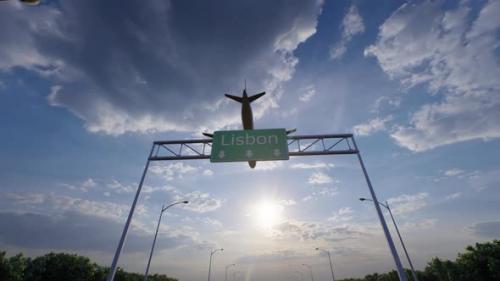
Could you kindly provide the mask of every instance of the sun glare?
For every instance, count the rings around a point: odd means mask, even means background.
[[[252,212],[257,224],[261,227],[267,229],[279,223],[282,219],[283,206],[275,202],[266,200],[258,203],[254,208],[253,212]]]

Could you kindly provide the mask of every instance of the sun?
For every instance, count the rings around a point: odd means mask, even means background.
[[[252,216],[255,220],[257,225],[263,228],[268,229],[281,222],[282,218],[282,215],[284,207],[281,205],[271,200],[262,200],[254,206],[252,212]]]

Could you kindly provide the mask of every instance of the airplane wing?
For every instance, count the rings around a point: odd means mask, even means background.
[[[208,133],[204,132],[202,134],[207,137],[212,138],[213,138],[213,134]]]
[[[256,100],[262,96],[265,95],[265,92],[263,92],[252,96],[248,98],[250,103],[251,102],[252,102]]]
[[[242,98],[240,97],[235,96],[227,94],[225,94],[225,96],[238,102],[242,103]]]

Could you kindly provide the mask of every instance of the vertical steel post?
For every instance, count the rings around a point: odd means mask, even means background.
[[[330,253],[328,250],[327,252],[329,259],[330,266],[332,278],[332,281],[335,281],[334,273],[333,268],[331,257]]]
[[[162,207],[159,218],[155,234],[148,261],[145,273],[144,281],[147,281],[148,279],[148,275],[151,261],[153,254],[156,241],[161,221],[162,216],[164,209],[164,205],[162,205]]]
[[[117,268],[117,264],[123,248],[128,231],[135,209],[142,187],[149,165],[152,154],[154,148],[154,144],[153,144],[144,169],[137,191],[135,196],[125,225],[122,234],[117,248],[114,256],[110,271],[107,277],[107,281],[113,281],[116,273]]]
[[[404,251],[409,264],[412,272],[412,274],[414,281],[418,281],[418,279],[411,260],[404,243],[400,233],[397,225],[394,218],[391,210],[387,201],[386,200],[385,204],[388,210],[391,217],[392,221],[394,225],[399,238]]]
[[[208,277],[208,281],[210,281],[211,269],[212,257],[214,252],[212,250],[210,254],[209,264]]]
[[[365,167],[359,150],[355,141],[354,136],[352,137],[353,144],[357,152],[358,159],[365,177],[365,179],[369,188],[375,208],[381,224],[389,246],[392,255],[396,265],[399,278],[400,281],[408,281],[399,257],[395,247],[394,243],[390,234],[385,220],[381,210],[374,190]]]

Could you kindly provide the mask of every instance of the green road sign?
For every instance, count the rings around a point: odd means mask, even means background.
[[[259,130],[246,130],[224,131],[215,131],[213,135],[213,140],[211,154],[211,162],[229,162],[248,161],[255,160],[259,161],[274,160],[289,160],[287,138],[285,129],[261,129]]]

